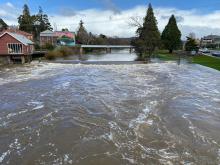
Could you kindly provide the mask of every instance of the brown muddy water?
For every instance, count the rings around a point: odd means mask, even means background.
[[[93,65],[51,64],[43,63],[23,66],[7,67],[0,69],[0,164],[21,165],[30,165],[34,164],[51,165],[128,165],[132,164],[143,165],[198,165],[220,165],[220,72],[197,65],[184,64],[179,66],[174,63],[165,63],[125,65]]]

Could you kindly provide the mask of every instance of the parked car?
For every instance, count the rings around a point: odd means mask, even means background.
[[[199,52],[204,53],[210,53],[210,50],[207,48],[202,48],[204,49],[199,49]]]
[[[212,55],[218,57],[220,57],[220,51],[215,51],[217,52],[213,52]]]

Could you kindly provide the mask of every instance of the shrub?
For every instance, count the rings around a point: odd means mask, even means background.
[[[46,55],[45,54],[45,58],[49,60],[53,60],[59,57],[68,57],[66,56],[74,54],[73,50],[71,48],[62,46],[63,47],[59,47],[54,50],[48,51]]]
[[[41,47],[43,47],[43,49],[50,50],[54,50],[55,47],[53,47],[55,46],[49,43],[47,43]]]
[[[68,47],[62,46],[63,47],[59,47],[56,51],[59,51],[62,55],[64,57],[68,56],[73,54],[73,50],[72,49]]]
[[[52,51],[48,51],[45,56],[46,59],[49,60],[53,60],[57,58],[58,57],[62,57],[62,53],[59,51],[54,50]]]
[[[40,50],[40,48],[41,48],[39,44],[36,43],[34,46],[35,50]]]

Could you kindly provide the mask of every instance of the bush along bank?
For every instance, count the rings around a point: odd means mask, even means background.
[[[72,55],[78,55],[80,50],[80,48],[78,47],[71,47],[61,46],[54,49],[55,50],[50,50],[46,53],[45,58],[48,60],[53,60],[57,58],[66,57]]]

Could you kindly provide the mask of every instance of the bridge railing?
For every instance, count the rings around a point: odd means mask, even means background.
[[[81,45],[82,48],[134,48],[134,46],[130,45]]]

